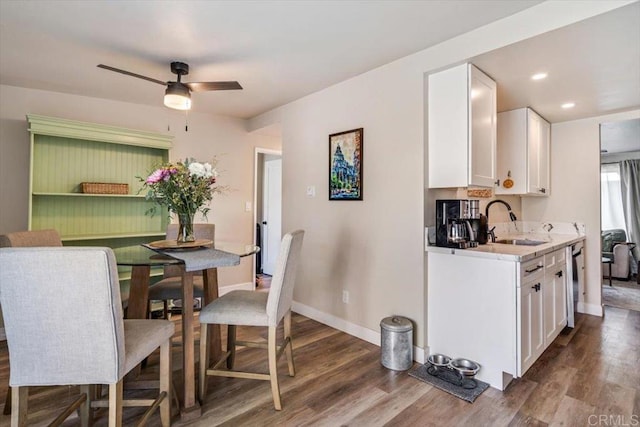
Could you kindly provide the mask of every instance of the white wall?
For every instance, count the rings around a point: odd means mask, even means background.
[[[382,318],[394,314],[407,316],[415,322],[415,343],[423,349],[426,345],[426,296],[423,242],[424,217],[433,209],[430,192],[424,188],[425,165],[424,74],[445,68],[486,52],[587,18],[620,6],[627,2],[546,2],[509,17],[361,75],[252,119],[249,124],[249,130],[280,122],[283,138],[283,230],[302,228],[306,230],[302,262],[294,297],[300,311],[374,342]],[[328,201],[328,134],[364,127],[364,199],[361,203]],[[305,191],[307,185],[316,185],[317,198],[307,198]],[[349,304],[342,304],[342,290],[348,290],[351,296]]]
[[[253,213],[244,210],[246,200],[253,202],[253,174],[254,146],[280,149],[279,138],[247,133],[244,120],[194,113],[189,114],[189,131],[185,132],[185,114],[162,107],[160,98],[158,107],[147,106],[51,92],[0,85],[0,234],[27,229],[28,207],[29,137],[26,119],[26,114],[36,114],[175,135],[174,144],[169,157],[174,160],[192,157],[205,162],[217,155],[221,172],[219,183],[232,187],[227,195],[215,195],[207,221],[216,223],[216,239],[253,242]],[[253,256],[243,260],[239,268],[220,269],[219,276],[221,285],[252,282]]]
[[[600,156],[599,124],[640,117],[640,110],[554,124],[551,130],[551,196],[547,198],[523,198],[522,205],[525,220],[535,221],[582,222],[586,227],[586,264],[584,305],[577,309],[591,314],[602,315],[601,296],[601,260]]]

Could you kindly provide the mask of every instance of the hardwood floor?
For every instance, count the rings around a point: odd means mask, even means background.
[[[608,279],[605,279],[602,288],[602,299],[603,305],[631,310],[640,311],[640,283],[639,285],[634,277],[631,280],[627,281],[612,279],[612,286],[609,286]]]
[[[269,383],[264,381],[209,377],[209,393],[203,405],[201,418],[188,424],[175,417],[175,426],[300,426],[304,425],[323,426],[495,426],[548,425],[583,426],[640,425],[640,312],[605,307],[606,318],[578,315],[576,328],[569,333],[560,335],[522,379],[514,380],[504,393],[490,388],[470,404],[400,372],[390,371],[381,366],[378,347],[299,315],[293,316],[294,351],[297,373],[294,378],[286,376],[286,362],[283,357],[279,363],[283,410],[278,412],[273,409]],[[33,389],[30,400],[30,425],[44,425],[55,416],[55,411],[74,398],[75,386]],[[238,352],[237,366],[267,371],[267,364],[264,350],[245,349]],[[8,373],[8,358],[6,341],[0,344],[0,402],[4,402]],[[238,328],[238,339],[266,338],[266,330],[255,328]],[[125,407],[125,424],[131,426],[142,410]],[[157,357],[152,357],[147,368],[150,376],[157,367]],[[178,346],[174,350],[174,368],[180,367],[180,352]],[[106,412],[100,412],[95,425],[106,425]],[[66,421],[65,426],[80,425],[77,417]],[[0,425],[8,425],[9,417],[0,415]],[[155,413],[150,425],[159,425],[159,417]],[[179,375],[174,376],[178,386]]]

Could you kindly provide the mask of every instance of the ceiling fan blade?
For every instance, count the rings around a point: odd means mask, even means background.
[[[193,91],[205,91],[228,90],[239,90],[243,89],[241,85],[236,81],[219,81],[215,82],[197,82],[183,83]]]
[[[167,82],[162,81],[145,76],[116,68],[102,64],[98,64],[97,67],[116,72],[130,76],[142,79],[159,84],[165,86],[167,86]]]

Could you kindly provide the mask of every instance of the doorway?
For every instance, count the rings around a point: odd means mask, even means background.
[[[640,279],[638,279],[638,258],[640,253],[637,248],[640,243],[638,214],[640,206],[634,197],[628,197],[638,191],[638,181],[637,172],[640,167],[640,118],[600,124],[601,161],[601,234],[602,262],[602,299],[603,305],[640,311]],[[635,174],[629,169],[636,169]]]
[[[256,259],[256,277],[260,280],[263,275],[266,279],[274,273],[276,260],[279,250],[282,233],[282,157],[280,151],[256,148],[255,155],[255,171],[254,204],[256,208],[254,212],[254,221],[256,225],[255,234],[255,242],[261,249]]]

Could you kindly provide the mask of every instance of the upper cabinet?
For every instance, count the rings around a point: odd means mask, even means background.
[[[493,80],[472,64],[464,64],[428,76],[428,144],[429,188],[466,187],[470,186],[493,187],[496,181],[496,153],[497,149],[496,126],[497,111],[496,106],[496,84]]]
[[[550,124],[529,107],[510,111],[498,113],[498,176],[501,185],[496,189],[496,194],[509,195],[531,195],[548,196],[550,192],[549,167],[550,159]]]

